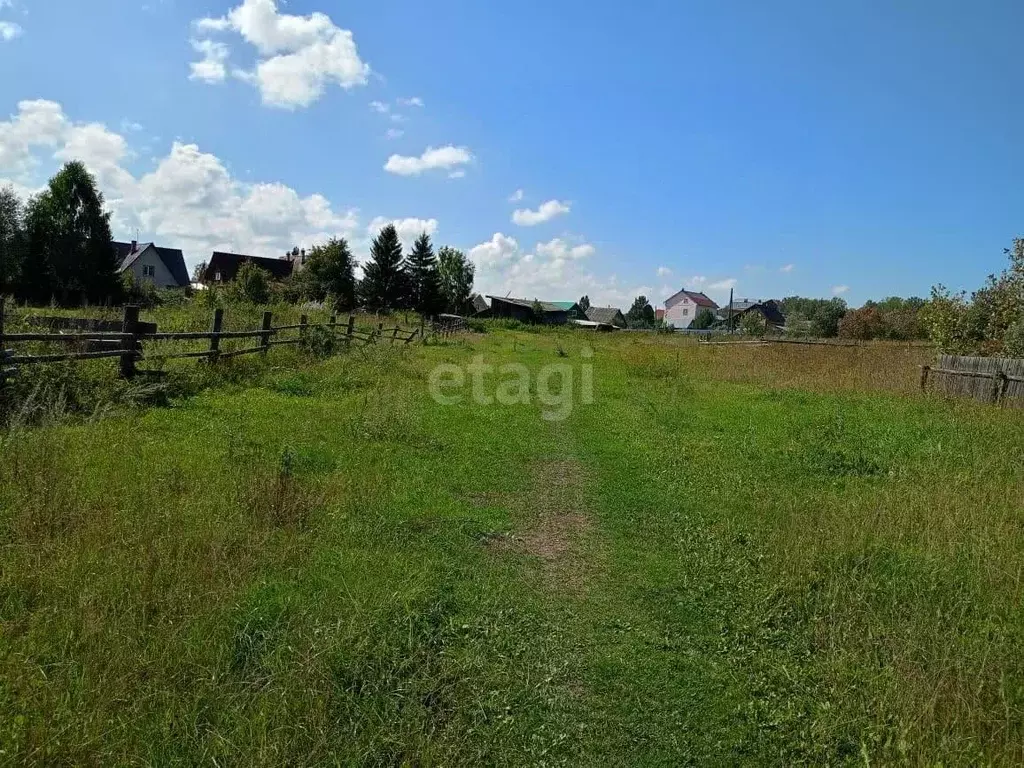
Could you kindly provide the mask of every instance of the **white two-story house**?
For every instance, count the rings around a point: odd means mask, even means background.
[[[683,289],[667,299],[665,305],[664,322],[678,329],[688,329],[701,309],[708,309],[713,312],[718,309],[718,304],[701,292],[690,291]]]

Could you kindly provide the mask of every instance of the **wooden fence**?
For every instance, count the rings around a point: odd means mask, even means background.
[[[184,358],[205,359],[212,362],[250,354],[266,355],[274,345],[303,345],[311,342],[314,329],[320,329],[332,340],[348,346],[378,344],[409,344],[418,337],[424,341],[429,333],[445,337],[461,329],[445,324],[438,330],[421,322],[418,328],[385,327],[382,321],[369,330],[355,327],[355,315],[349,315],[345,323],[339,324],[335,315],[326,323],[309,323],[306,315],[302,315],[298,324],[274,326],[272,312],[264,312],[261,325],[257,330],[223,331],[224,309],[214,309],[210,332],[159,332],[155,324],[140,321],[138,306],[125,306],[123,320],[115,321],[100,321],[53,318],[42,322],[48,331],[8,333],[4,330],[4,300],[0,297],[0,386],[23,365],[108,358],[117,359],[120,373],[126,379],[148,371],[139,370],[137,363],[145,358],[143,344],[171,341],[205,342],[203,350],[175,351],[151,356],[162,360]],[[66,350],[58,353],[34,354],[21,353],[11,346],[27,343],[61,344]],[[221,349],[221,340],[252,339],[253,346],[227,351]],[[54,326],[71,329],[66,331],[53,331]],[[80,330],[93,324],[95,329]]]
[[[931,390],[951,395],[967,396],[985,402],[1020,407],[1024,406],[1024,360],[1013,359],[940,355],[936,365],[921,367],[921,391]]]

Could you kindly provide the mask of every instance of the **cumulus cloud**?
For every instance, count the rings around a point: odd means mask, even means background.
[[[391,127],[387,130],[385,134],[387,139],[395,139],[399,138],[404,135],[404,131],[401,129]]]
[[[0,41],[8,42],[22,35],[24,30],[21,26],[13,22],[7,21],[0,21]]]
[[[226,79],[227,73],[226,63],[229,56],[228,45],[207,39],[201,40],[192,39],[191,44],[194,50],[202,55],[202,60],[190,63],[190,79],[197,80],[208,83],[215,83],[222,82]]]
[[[517,189],[508,199],[508,201],[513,203],[523,201],[525,194],[523,189]]]
[[[571,210],[569,204],[556,200],[549,200],[535,210],[523,209],[518,209],[513,213],[512,220],[515,224],[522,226],[534,226],[548,221],[560,215],[568,214]]]
[[[695,275],[690,277],[688,284],[696,286],[702,286],[706,284],[708,279],[702,275]]]
[[[212,250],[226,250],[275,257],[296,245],[306,247],[336,235],[350,238],[357,252],[366,247],[355,209],[338,211],[321,195],[301,196],[292,188],[277,182],[248,184],[233,177],[219,157],[201,151],[197,145],[175,142],[153,170],[136,176],[123,166],[133,153],[124,137],[97,123],[73,123],[55,101],[21,101],[16,114],[0,124],[0,185],[13,184],[19,193],[39,189],[61,161],[79,159],[94,173],[111,212],[114,235],[124,237],[134,229],[165,246],[182,248],[191,264],[207,258]]]
[[[293,15],[279,12],[275,0],[244,0],[224,17],[197,19],[193,28],[204,34],[235,32],[257,49],[258,59],[254,70],[235,70],[234,74],[240,79],[254,85],[259,89],[264,105],[289,109],[308,106],[320,98],[328,85],[333,84],[345,89],[366,85],[371,69],[359,56],[352,32],[336,26],[326,14],[315,12],[307,16]],[[219,72],[216,68],[204,67],[205,53],[204,59],[192,64],[194,79],[217,82],[195,74],[197,65],[201,71]]]
[[[795,267],[793,263],[782,266],[779,271],[783,273],[789,273],[793,271]]]
[[[837,285],[832,288],[832,294],[838,296],[846,293],[850,290],[848,285]]]
[[[473,157],[468,148],[449,145],[444,147],[436,148],[429,147],[418,157],[413,156],[391,155],[384,166],[385,170],[396,175],[407,176],[419,175],[427,171],[438,169],[451,170],[471,162]]]
[[[664,277],[668,276],[672,274],[672,270],[670,268],[663,266],[659,266],[656,271],[658,277]]]
[[[401,106],[412,107],[417,107],[421,108],[424,107],[424,101],[419,97],[411,97],[409,98],[401,98],[397,99],[397,104]]]
[[[595,305],[627,306],[639,294],[652,295],[653,289],[649,286],[631,286],[622,284],[615,275],[599,276],[587,268],[590,257],[595,254],[594,246],[581,242],[572,243],[562,238],[536,244],[531,251],[522,248],[516,239],[498,231],[488,240],[471,248],[467,254],[476,267],[476,291],[487,294],[546,300],[568,300],[587,294]]]
[[[736,278],[728,278],[710,284],[707,286],[710,290],[717,291],[726,291],[735,288],[738,282]]]
[[[372,219],[366,230],[370,237],[375,237],[383,227],[389,224],[393,224],[405,249],[410,249],[415,241],[421,234],[426,233],[432,237],[436,234],[439,225],[438,220],[434,218],[426,219],[416,218],[390,219],[379,216]]]

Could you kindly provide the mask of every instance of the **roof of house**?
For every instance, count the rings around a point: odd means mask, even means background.
[[[733,314],[737,314],[747,310],[748,309],[761,303],[762,302],[758,301],[747,299],[740,300],[734,300],[731,305],[727,305],[721,308],[724,312],[725,311],[731,308]]]
[[[212,270],[217,270],[229,273],[229,279],[233,277],[241,265],[247,261],[270,273],[273,278],[280,279],[288,277],[292,274],[295,263],[291,259],[253,256],[249,255],[215,251],[212,255],[207,267],[207,275]]]
[[[740,314],[755,311],[763,315],[767,322],[771,324],[780,326],[785,325],[786,320],[777,303],[773,300],[755,303]]]
[[[543,312],[567,312],[575,303],[571,302],[566,306],[562,306],[561,303],[540,301],[507,297],[488,295],[487,298],[491,299],[493,308],[493,302],[496,301],[518,305],[532,309],[535,303],[539,303]]]
[[[182,250],[157,246],[153,243],[130,243],[114,241],[113,245],[119,264],[117,272],[124,272],[141,257],[144,252],[150,248],[154,249],[179,286],[187,286],[190,281]]]
[[[715,302],[702,292],[690,291],[684,288],[671,296],[665,302],[666,308],[678,302],[681,298],[686,297],[693,301],[697,306],[704,307],[714,310],[719,308],[716,302]]]
[[[613,324],[620,316],[624,319],[620,309],[613,307],[590,307],[586,313],[587,319],[593,322],[608,324]]]
[[[481,294],[475,294],[472,296],[471,303],[473,308],[476,313],[485,312],[490,308],[486,299]]]
[[[548,302],[563,309],[567,311],[571,310],[577,306],[577,302],[569,301],[558,301],[554,302]]]

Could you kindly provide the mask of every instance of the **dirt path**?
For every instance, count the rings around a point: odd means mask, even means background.
[[[485,503],[499,503],[515,512],[520,525],[506,536],[489,539],[487,545],[497,552],[517,552],[538,559],[545,583],[550,587],[577,595],[585,594],[595,570],[593,542],[588,541],[593,528],[592,516],[586,505],[587,472],[580,462],[569,457],[536,462],[531,468],[531,482],[528,490],[511,498],[496,500],[480,499]]]

